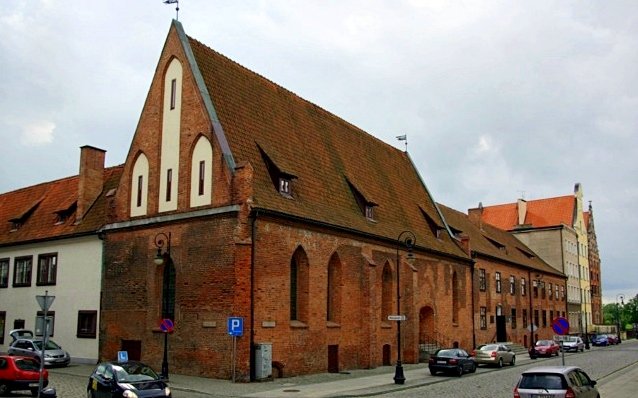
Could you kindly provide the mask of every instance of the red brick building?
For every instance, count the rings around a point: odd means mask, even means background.
[[[255,367],[252,351],[256,344],[272,343],[272,359],[288,375],[395,364],[397,357],[397,322],[387,320],[389,315],[397,315],[397,298],[400,294],[400,312],[408,319],[401,323],[403,362],[419,361],[419,345],[436,337],[442,343],[472,349],[472,261],[449,229],[407,153],[386,144],[341,119],[186,36],[179,22],[172,22],[125,164],[108,225],[103,228],[104,256],[100,330],[101,358],[114,358],[120,349],[159,368],[165,339],[159,325],[163,318],[173,319],[176,331],[168,338],[170,372],[225,378],[231,377],[232,338],[227,334],[227,318],[242,317],[245,325],[243,335],[237,338],[236,370],[238,379],[247,381]],[[159,250],[160,266],[153,262]]]
[[[599,325],[603,323],[602,296],[601,269],[601,264],[595,229],[593,210],[590,200],[588,211],[583,214],[587,229],[588,245],[588,255],[590,278],[590,283],[591,291],[584,294],[591,294],[592,318],[593,325]]]

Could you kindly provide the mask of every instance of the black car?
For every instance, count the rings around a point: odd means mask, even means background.
[[[428,366],[431,374],[435,376],[438,371],[454,374],[460,377],[466,372],[475,373],[477,365],[474,360],[464,349],[455,348],[438,349],[429,359],[429,364]]]
[[[137,361],[129,361],[125,362],[104,362],[99,364],[92,373],[89,378],[87,389],[87,397],[92,398],[159,398],[172,397],[170,389],[164,380],[162,380],[154,370],[149,366]]]

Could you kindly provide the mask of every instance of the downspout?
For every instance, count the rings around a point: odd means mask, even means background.
[[[475,296],[474,298],[475,290],[475,261],[472,260],[471,265],[471,276],[472,280],[471,287],[471,297],[472,319],[472,341],[473,349],[477,348],[476,347],[476,340],[475,317]],[[473,252],[470,252],[470,257],[472,257]]]
[[[531,276],[531,268],[528,272],[529,287],[527,293],[529,296],[529,320],[530,338],[530,342],[529,340],[530,346],[530,353],[534,346],[533,336],[534,330],[534,319],[532,311],[533,310],[532,301],[533,288],[533,284]]]
[[[250,279],[250,355],[250,381],[255,381],[255,352],[254,337],[255,323],[254,319],[255,315],[254,304],[254,291],[255,269],[255,248],[256,226],[258,211],[252,213],[251,238],[251,256]]]

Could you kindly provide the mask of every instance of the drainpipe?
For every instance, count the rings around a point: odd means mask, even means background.
[[[251,236],[251,257],[250,280],[250,356],[250,382],[255,380],[255,357],[254,334],[255,327],[254,292],[255,268],[255,252],[256,224],[258,213],[258,211],[254,211],[252,215]]]
[[[471,266],[471,276],[472,280],[471,287],[471,296],[472,318],[472,341],[473,349],[477,348],[476,347],[476,340],[475,317],[475,300],[474,295],[475,283],[475,263],[476,262],[472,261]]]

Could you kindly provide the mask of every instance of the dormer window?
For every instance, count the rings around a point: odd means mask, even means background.
[[[70,219],[71,217],[75,212],[77,208],[77,203],[78,202],[74,201],[66,208],[60,209],[56,211],[55,212],[56,218],[55,225],[60,225],[66,223],[66,221]]]
[[[422,208],[420,207],[421,212],[430,230],[434,236],[439,240],[444,229],[444,227],[437,222]]]
[[[33,204],[24,212],[18,216],[8,220],[12,224],[10,232],[14,232],[21,228],[38,207],[42,199],[40,199]]]
[[[346,181],[353,195],[358,206],[361,210],[361,214],[369,221],[375,221],[375,213],[374,208],[378,205],[371,200],[369,195],[365,195],[361,190],[360,187],[355,186],[353,182],[348,178],[346,176]]]
[[[279,193],[283,195],[291,196],[291,183],[290,179],[284,177],[280,177],[279,180]]]
[[[366,218],[370,220],[374,220],[374,207],[370,205],[366,205],[365,210],[365,214]]]

